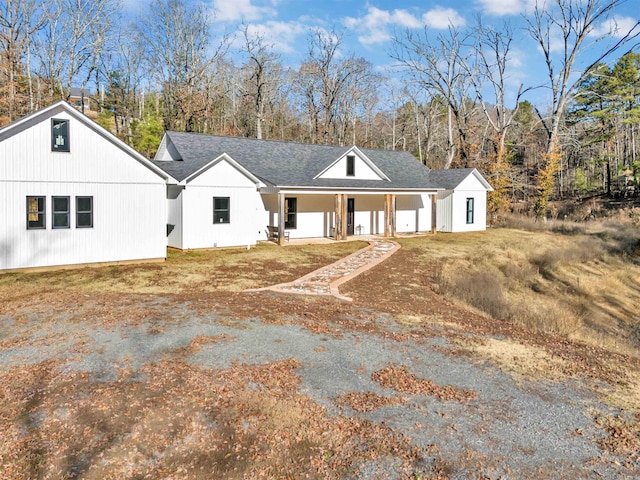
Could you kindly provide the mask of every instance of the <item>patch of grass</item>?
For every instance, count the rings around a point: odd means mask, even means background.
[[[480,310],[487,313],[495,318],[501,318],[508,317],[504,312],[508,307],[504,296],[501,278],[488,271],[468,271],[463,274],[456,273],[450,280],[445,281],[442,285],[443,289],[446,294],[451,295]]]
[[[245,248],[184,251],[169,249],[165,263],[117,265],[25,273],[0,274],[0,299],[4,293],[10,295],[16,291],[30,292],[54,289],[75,289],[83,291],[99,291],[156,294],[196,291],[210,292],[215,291],[237,292],[252,288],[258,288],[293,280],[322,266],[329,264],[366,246],[366,242],[355,241],[318,245],[295,245],[284,248],[268,243],[259,244],[249,250]]]
[[[565,360],[551,355],[544,349],[533,345],[526,345],[506,339],[488,338],[481,342],[466,343],[466,347],[489,358],[499,364],[502,368],[515,374],[520,378],[533,379],[542,378],[557,379],[564,376]]]
[[[613,348],[617,351],[640,356],[640,320],[637,315],[637,306],[640,299],[640,272],[638,254],[635,250],[640,232],[630,231],[628,226],[604,225],[597,222],[554,230],[552,222],[547,222],[547,227],[533,232],[510,229],[490,229],[481,237],[462,239],[455,235],[440,234],[438,240],[424,250],[439,248],[438,254],[421,257],[435,271],[433,278],[439,292],[454,301],[463,303],[496,319],[522,324],[535,331],[557,333],[600,347]]]

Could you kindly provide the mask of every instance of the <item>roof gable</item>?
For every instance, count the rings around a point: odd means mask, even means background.
[[[337,159],[314,177],[314,179],[322,178],[329,179],[341,179],[389,181],[389,179],[368,157],[355,146],[353,146]],[[348,175],[347,166],[348,157],[353,157],[354,167],[353,175]]]
[[[463,168],[461,169],[431,170],[430,175],[432,182],[447,190],[455,190],[459,188],[463,189],[468,188],[472,183],[476,183],[480,187],[488,191],[493,191],[492,187],[480,172],[475,168]]]
[[[214,167],[224,162],[231,166],[232,168],[258,187],[263,187],[264,185],[259,179],[228,155],[224,152],[223,154],[202,167],[181,182],[181,184],[187,184],[199,179]]]
[[[0,129],[0,142],[30,128],[63,112],[76,121],[80,122],[85,126],[95,133],[101,136],[129,155],[131,157],[162,178],[166,180],[170,177],[166,172],[156,166],[150,161],[138,152],[109,132],[101,126],[84,115],[64,101],[60,101],[24,117]]]

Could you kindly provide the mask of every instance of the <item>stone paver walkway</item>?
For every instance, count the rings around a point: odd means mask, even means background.
[[[339,293],[338,287],[345,282],[385,260],[399,249],[400,245],[395,242],[388,240],[377,239],[370,241],[370,245],[340,260],[306,275],[292,282],[275,285],[256,290],[269,290],[287,293],[314,295],[332,295],[343,300],[352,301],[349,297],[344,296]]]

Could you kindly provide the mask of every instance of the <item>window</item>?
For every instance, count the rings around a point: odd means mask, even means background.
[[[469,224],[473,224],[474,222],[474,198],[467,198],[466,201],[466,223]]]
[[[69,137],[69,120],[59,119],[52,119],[51,147],[53,152],[70,152]]]
[[[46,228],[45,221],[45,196],[27,196],[27,229],[42,229]]]
[[[285,228],[292,229],[296,229],[297,223],[297,198],[287,197],[285,200]]]
[[[55,229],[70,228],[70,201],[69,197],[58,197],[54,196],[52,199],[52,228]]]
[[[353,155],[348,155],[347,158],[347,164],[346,175],[349,176],[355,176],[355,156]]]
[[[230,223],[230,197],[214,197],[214,213],[213,222],[214,224],[223,223]]]
[[[77,196],[76,199],[76,228],[93,228],[93,197],[89,196]]]

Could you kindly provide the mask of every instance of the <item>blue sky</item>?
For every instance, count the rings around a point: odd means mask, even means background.
[[[406,29],[423,30],[426,26],[431,35],[445,32],[450,24],[460,28],[473,26],[478,15],[482,17],[483,24],[499,26],[508,21],[514,30],[516,39],[511,58],[509,77],[514,93],[520,83],[529,86],[539,85],[544,79],[545,68],[537,48],[524,29],[522,15],[537,2],[542,4],[545,0],[285,0],[189,0],[203,2],[213,13],[215,34],[223,31],[236,32],[242,22],[248,25],[251,32],[260,32],[281,56],[283,63],[296,67],[306,54],[306,40],[310,29],[345,31],[343,54],[353,53],[372,62],[380,74],[393,71],[393,61],[388,54],[392,47],[394,33],[402,34]],[[617,7],[611,20],[620,31],[629,29],[640,17],[639,0],[628,0]],[[123,0],[126,9],[131,13],[147,8],[148,0]],[[598,33],[611,32],[613,23],[597,26],[592,39],[596,39]],[[538,90],[534,95],[536,103],[544,103],[544,95]],[[555,0],[546,0],[550,4]]]

